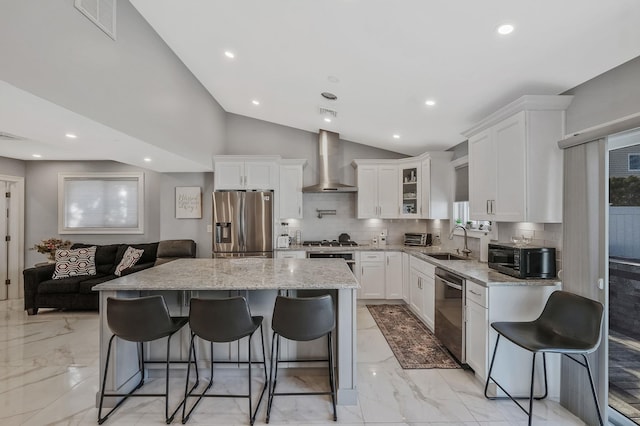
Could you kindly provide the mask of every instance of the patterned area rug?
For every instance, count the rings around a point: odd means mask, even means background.
[[[366,305],[403,369],[426,369],[439,368],[448,369],[461,368],[433,334],[410,310],[407,305]]]

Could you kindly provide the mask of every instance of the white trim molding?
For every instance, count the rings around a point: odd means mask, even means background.
[[[140,172],[115,172],[93,173],[86,172],[82,173],[58,173],[58,234],[144,234],[144,173]],[[66,199],[67,195],[65,190],[68,182],[75,181],[124,181],[135,182],[137,190],[136,199],[137,220],[135,226],[117,227],[74,227],[68,226],[66,206],[68,200]]]

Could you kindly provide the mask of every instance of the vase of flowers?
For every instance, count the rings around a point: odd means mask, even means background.
[[[51,263],[55,262],[55,253],[57,249],[63,249],[68,248],[72,245],[71,241],[58,239],[59,238],[49,238],[42,241],[34,246],[31,250],[36,250],[40,253],[47,254],[47,261]]]

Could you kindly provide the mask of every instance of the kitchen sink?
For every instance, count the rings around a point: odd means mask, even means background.
[[[433,253],[431,254],[425,254],[428,256],[436,259],[443,260],[469,260],[469,258],[460,256],[450,253]]]

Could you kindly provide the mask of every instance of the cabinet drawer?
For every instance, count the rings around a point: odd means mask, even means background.
[[[436,266],[432,264],[412,256],[410,259],[410,267],[420,272],[429,277],[434,278],[435,276],[435,270]]]
[[[285,259],[302,259],[306,258],[306,252],[304,251],[280,251],[276,252],[276,258]]]
[[[376,251],[378,252],[361,252],[360,255],[360,259],[362,262],[373,261],[384,261],[384,259],[385,253],[381,251]]]
[[[471,300],[483,307],[487,309],[487,288],[480,285],[471,281],[467,280],[466,283],[466,296],[467,300]]]

